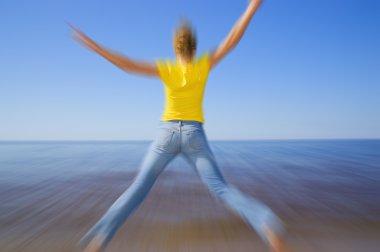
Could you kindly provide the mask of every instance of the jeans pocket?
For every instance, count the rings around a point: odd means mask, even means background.
[[[207,141],[204,134],[202,130],[193,130],[188,132],[187,133],[188,140],[189,146],[189,148],[194,151],[198,151],[206,149]]]
[[[165,148],[169,146],[172,140],[174,133],[175,132],[169,129],[161,128],[158,133],[157,137],[156,138],[156,146],[161,148]]]

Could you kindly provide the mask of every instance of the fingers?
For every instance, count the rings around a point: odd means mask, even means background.
[[[260,5],[262,2],[262,0],[250,0],[250,4],[256,5]]]
[[[75,34],[79,34],[84,35],[79,29],[70,23],[66,21],[65,21],[70,28],[71,28],[74,33]]]
[[[84,45],[88,46],[94,42],[86,35],[76,27],[70,23],[66,21],[67,25],[71,28],[73,32],[72,34],[73,38],[79,42],[83,43]]]
[[[262,3],[262,0],[250,0],[250,3],[248,8],[249,8],[254,11],[256,11]]]
[[[93,51],[97,52],[101,51],[102,48],[90,38],[86,35],[80,30],[69,22],[66,22],[68,26],[72,29],[73,33],[72,32],[72,37],[77,41],[89,49]]]
[[[72,24],[66,21],[65,21],[70,28],[72,29],[73,33],[73,37],[77,39],[88,39],[89,41],[89,37],[88,37],[81,31],[75,26]]]
[[[82,35],[84,35],[84,33],[80,31],[81,30],[72,24],[66,21],[65,21],[67,24],[73,31]]]

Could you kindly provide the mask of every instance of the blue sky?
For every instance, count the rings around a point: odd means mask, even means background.
[[[73,23],[100,44],[134,58],[149,60],[172,58],[173,53],[171,45],[172,33],[179,20],[184,17],[192,21],[198,33],[199,54],[216,47],[226,36],[247,5],[247,0],[224,1],[210,0],[168,0],[48,1],[26,1],[15,0],[0,2],[0,27],[1,39],[0,56],[0,140],[152,140],[164,106],[163,84],[157,79],[131,75],[122,71],[72,40],[65,20]],[[254,18],[241,42],[210,75],[204,99],[205,128],[209,139],[309,139],[332,138],[380,138],[380,31],[380,2],[373,0],[266,0]]]

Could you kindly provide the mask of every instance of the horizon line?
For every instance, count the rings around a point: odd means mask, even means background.
[[[213,142],[225,142],[232,141],[230,142],[239,141],[321,141],[334,140],[338,141],[353,140],[380,140],[380,138],[375,137],[373,138],[276,138],[270,139],[272,138],[254,139],[208,139],[208,141]],[[150,142],[155,140],[153,139],[140,139],[136,140],[128,139],[122,139],[118,140],[110,139],[70,139],[66,140],[54,139],[48,139],[32,140],[28,139],[22,140],[1,140],[0,138],[0,143],[9,142]]]

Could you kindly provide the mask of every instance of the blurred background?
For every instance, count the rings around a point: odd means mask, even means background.
[[[198,55],[216,48],[225,37],[247,6],[246,0],[232,2],[211,0],[176,1],[172,0],[82,1],[27,1],[18,0],[0,2],[0,31],[1,35],[0,88],[0,140],[151,140],[154,136],[153,130],[163,111],[163,86],[159,80],[127,74],[99,56],[92,53],[72,39],[66,21],[75,25],[97,42],[111,49],[137,59],[152,61],[159,59],[173,58],[172,39],[173,31],[182,17],[191,20],[197,31],[199,43]],[[211,139],[235,140],[261,139],[380,138],[379,94],[380,35],[378,28],[380,24],[380,2],[373,0],[354,0],[284,1],[265,1],[254,17],[243,39],[230,55],[211,72],[205,93],[204,103],[205,125]]]
[[[173,58],[172,34],[181,17],[191,20],[197,31],[199,44],[198,55],[215,48],[226,36],[247,5],[247,1],[154,0],[98,1],[30,1],[17,0],[0,2],[0,226],[0,251],[77,251],[76,242],[130,184],[156,130],[164,105],[163,87],[160,80],[127,74],[72,40],[67,22],[74,24],[97,42],[108,48],[137,59],[149,61]],[[350,0],[290,1],[266,0],[257,12],[240,44],[210,75],[204,98],[205,129],[219,165],[227,180],[246,193],[266,203],[284,219],[289,228],[289,241],[297,251],[378,251],[380,236],[380,169],[380,84],[380,32],[380,2],[373,0]],[[168,166],[143,204],[121,229],[106,251],[266,251],[261,241],[240,219],[213,199],[190,166],[179,157]]]

